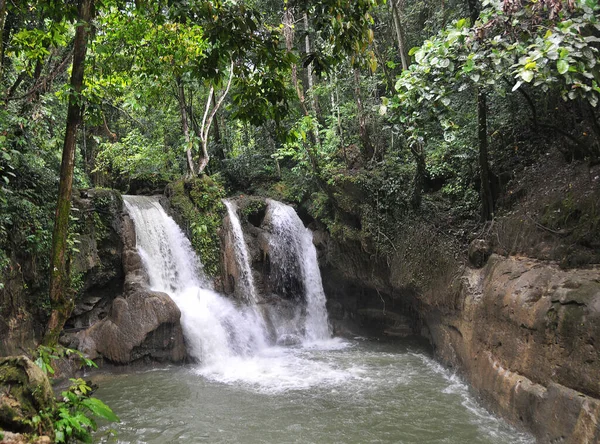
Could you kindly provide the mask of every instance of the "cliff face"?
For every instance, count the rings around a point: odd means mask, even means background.
[[[600,250],[600,217],[597,210],[600,199],[600,167],[574,162],[570,164],[551,156],[547,161],[532,166],[508,187],[500,199],[501,210],[494,221],[479,229],[468,249],[448,234],[457,227],[438,225],[437,230],[426,220],[414,222],[415,228],[390,240],[393,253],[385,258],[369,249],[368,243],[328,238],[325,234],[320,245],[321,264],[331,317],[341,331],[358,327],[369,327],[372,333],[391,335],[404,323],[406,332],[423,335],[429,339],[439,360],[462,374],[489,409],[531,432],[543,443],[567,443],[600,442],[600,268],[597,264]]]
[[[422,311],[438,358],[443,362],[460,370],[479,393],[487,406],[516,424],[521,424],[532,431],[542,442],[597,442],[600,438],[600,356],[598,345],[600,334],[600,269],[562,271],[555,265],[524,258],[505,258],[493,255],[483,269],[467,269],[462,277],[455,305],[443,307],[423,306]]]

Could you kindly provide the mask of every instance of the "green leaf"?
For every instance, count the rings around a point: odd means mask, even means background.
[[[569,64],[566,60],[562,59],[561,59],[557,61],[557,67],[558,71],[561,75],[566,73],[569,69]]]
[[[520,75],[523,80],[528,83],[531,82],[534,76],[534,72],[530,70],[525,70],[521,72]]]
[[[119,422],[120,420],[118,417],[107,405],[97,398],[92,397],[83,400],[82,405],[89,409],[93,414],[97,416],[108,420],[112,422]]]
[[[421,47],[414,47],[410,49],[408,53],[409,56],[413,56],[420,48]]]

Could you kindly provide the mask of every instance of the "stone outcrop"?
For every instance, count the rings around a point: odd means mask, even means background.
[[[76,291],[76,305],[66,328],[82,329],[90,326],[107,315],[112,301],[121,291],[124,279],[122,259],[123,253],[122,228],[122,210],[123,202],[119,193],[113,190],[97,189],[82,190],[73,196],[73,213],[77,220],[75,230],[79,233],[77,249],[72,260],[71,271],[73,283]]]
[[[443,362],[460,370],[481,396],[487,406],[516,424],[521,424],[531,431],[543,442],[598,442],[600,438],[600,353],[598,346],[600,331],[600,268],[564,271],[555,265],[524,258],[505,258],[496,255],[491,257],[484,269],[468,269],[463,276],[454,307],[424,307],[424,314],[437,355]]]
[[[567,443],[600,442],[600,268],[563,270],[557,263],[519,257],[490,256],[490,247],[482,242],[472,243],[470,265],[462,264],[453,248],[430,241],[427,249],[417,247],[424,237],[414,241],[409,233],[404,242],[395,244],[398,253],[386,261],[368,253],[358,242],[336,242],[324,236],[320,245],[322,272],[330,316],[338,333],[356,333],[367,328],[367,333],[394,336],[404,333],[420,334],[428,338],[438,359],[464,376],[486,406],[518,427],[531,431],[541,443]],[[427,286],[419,274],[430,279]]]
[[[180,362],[186,358],[186,352],[180,320],[181,315],[180,310],[166,293],[151,291],[148,287],[148,279],[136,247],[136,237],[133,222],[128,215],[118,212],[121,221],[120,232],[122,247],[122,267],[125,278],[123,285],[115,295],[105,316],[86,329],[68,336],[67,344],[76,347],[92,359],[103,357],[114,363],[125,364],[144,359],[163,361]]]
[[[42,416],[37,426],[30,420],[41,411],[55,408],[55,400],[53,390],[47,377],[37,365],[25,356],[13,356],[11,357],[0,358],[0,430],[9,430],[22,433],[36,433],[40,431],[51,434],[53,430],[51,420]],[[18,439],[11,435],[11,439]]]

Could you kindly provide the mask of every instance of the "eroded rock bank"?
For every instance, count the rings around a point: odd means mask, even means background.
[[[478,269],[466,269],[461,279],[454,307],[424,307],[423,313],[439,358],[446,364],[460,369],[488,406],[516,424],[522,424],[529,429],[543,442],[598,442],[600,438],[600,354],[597,347],[600,334],[600,268],[564,271],[556,265],[526,258],[504,257],[493,255],[485,267]]]
[[[371,333],[395,337],[399,329],[408,333],[421,334],[430,340],[437,358],[446,365],[456,369],[470,384],[488,408],[518,426],[530,431],[543,443],[565,442],[574,443],[600,442],[600,351],[597,344],[600,339],[600,267],[564,271],[557,264],[524,257],[505,257],[493,253],[482,268],[456,262],[452,268],[450,256],[446,255],[446,273],[431,273],[433,284],[424,291],[415,286],[403,286],[398,277],[405,265],[398,258],[389,264],[372,259],[357,245],[329,241],[323,245],[322,267],[330,314],[339,331],[349,325],[370,327]],[[445,268],[439,262],[438,272]]]

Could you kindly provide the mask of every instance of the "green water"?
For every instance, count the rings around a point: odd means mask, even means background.
[[[116,425],[102,425],[95,442],[144,443],[462,443],[533,443],[532,438],[513,429],[503,421],[487,413],[476,401],[462,381],[433,361],[427,349],[417,343],[389,344],[368,341],[343,343],[336,341],[323,349],[271,348],[252,358],[238,359],[208,368],[196,366],[172,367],[142,371],[126,370],[118,374],[98,374],[93,379],[101,386],[96,395],[112,406],[123,422]],[[109,439],[104,435],[110,426],[118,432],[117,437]]]

